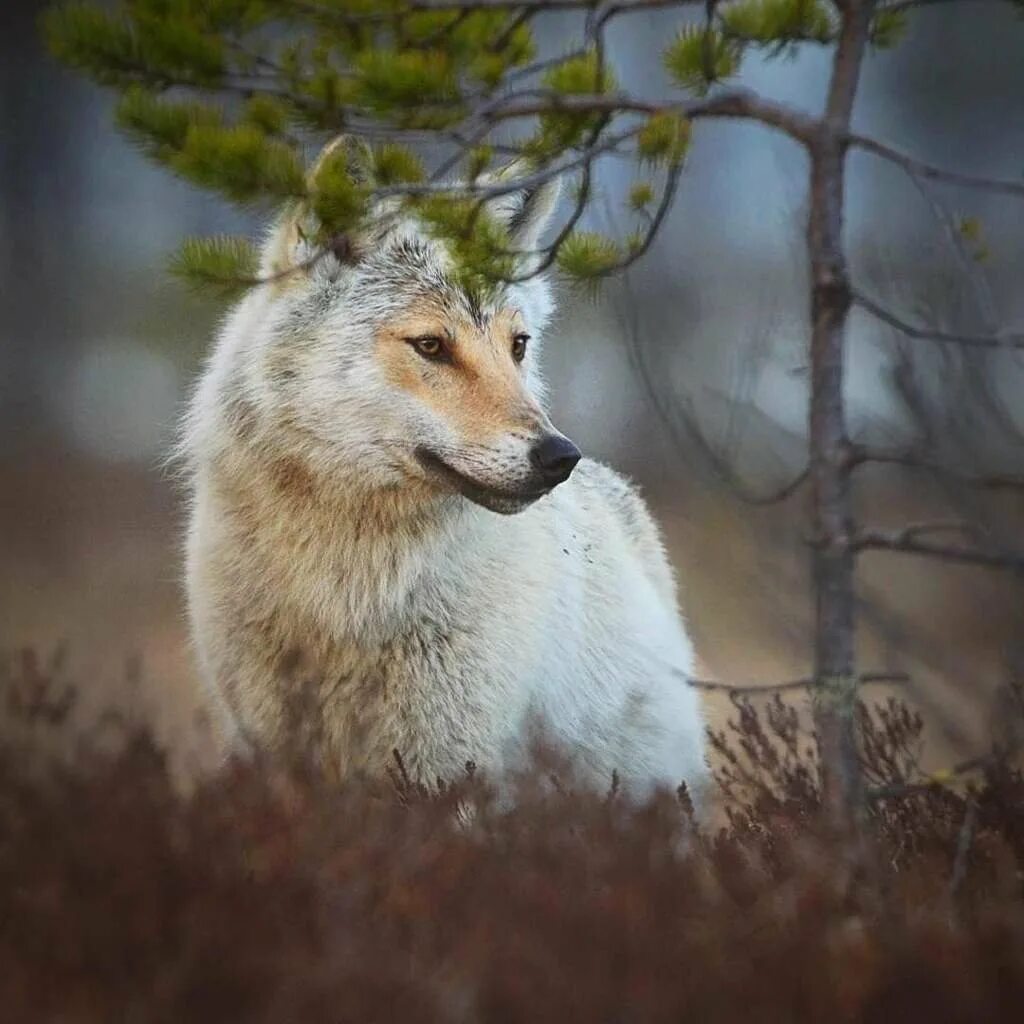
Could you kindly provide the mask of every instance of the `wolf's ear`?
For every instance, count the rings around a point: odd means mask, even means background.
[[[306,258],[303,243],[304,232],[302,226],[303,221],[309,219],[303,203],[291,202],[284,207],[270,227],[262,246],[259,273],[261,278],[276,278],[299,266]]]
[[[300,266],[311,258],[317,251],[316,239],[320,228],[318,220],[306,202],[294,201],[284,208],[271,228],[262,250],[260,273],[264,277],[279,275]],[[307,184],[312,185],[327,159],[341,148],[345,150],[350,174],[359,181],[368,176],[369,154],[364,144],[345,135],[340,135],[325,145],[307,173]],[[353,244],[346,254],[347,261],[351,262],[358,248]],[[324,259],[332,262],[337,270],[338,257],[332,254]]]
[[[496,197],[487,203],[487,209],[507,226],[513,246],[521,250],[535,249],[554,212],[561,190],[561,183],[559,177],[552,177],[537,185],[527,186]],[[525,162],[516,160],[501,171],[481,183],[494,184],[531,176],[531,169]]]

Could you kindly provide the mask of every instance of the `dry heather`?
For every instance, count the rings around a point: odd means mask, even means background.
[[[916,778],[921,722],[896,702],[863,713],[864,758],[872,794],[865,856],[857,865],[821,825],[812,745],[781,700],[759,710],[739,701],[732,725],[717,735],[724,825],[694,827],[684,794],[666,794],[644,806],[576,793],[549,761],[521,781],[515,804],[492,800],[485,781],[471,771],[434,797],[414,790],[396,767],[392,786],[332,785],[303,761],[300,746],[284,761],[233,764],[182,791],[148,732],[111,719],[85,731],[74,720],[72,693],[29,655],[18,655],[0,669],[6,718],[0,750],[0,1003],[5,1021],[132,1022],[605,1021],[793,1022],[886,1021],[1018,1021],[1024,1001],[1024,778],[997,756],[980,763],[971,788],[943,788]],[[473,802],[472,823],[457,809]]]

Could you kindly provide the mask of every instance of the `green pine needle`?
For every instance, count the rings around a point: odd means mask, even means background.
[[[42,18],[50,49],[62,62],[117,90],[116,123],[145,154],[194,184],[242,204],[299,201],[312,244],[363,230],[374,211],[374,189],[396,191],[427,180],[426,169],[416,150],[422,138],[432,150],[431,134],[464,126],[482,100],[506,89],[510,71],[534,59],[534,22],[511,4],[450,9],[411,8],[400,0],[60,0]],[[713,13],[716,24],[684,26],[661,55],[674,84],[700,95],[739,72],[743,55],[752,44],[776,57],[804,41],[834,45],[838,21],[830,0],[722,0]],[[558,99],[615,93],[615,77],[592,48],[562,57],[528,80],[542,109],[514,146],[526,165],[547,168],[597,139],[626,112],[570,110]],[[460,282],[483,291],[523,270],[503,225],[471,196],[405,196],[401,202],[449,247]],[[691,123],[668,111],[628,122],[636,127],[634,158],[639,179],[675,173],[690,147]],[[188,242],[175,259],[175,272],[208,285],[251,280],[257,271],[251,244],[235,238]],[[617,270],[646,243],[646,232],[618,242],[592,232],[576,232],[560,244],[556,264],[568,278],[592,285]],[[293,133],[328,139],[347,132],[395,140],[376,146],[340,146],[320,162],[309,181],[302,149]],[[474,181],[494,171],[495,151],[486,132],[461,154],[464,178]],[[873,12],[870,39],[875,48],[894,45],[906,28],[906,14],[880,7]],[[647,225],[660,194],[650,181],[636,180],[619,199]],[[597,185],[585,175],[584,205]]]
[[[102,84],[115,85],[126,85],[136,80],[142,61],[136,39],[127,21],[85,3],[73,3],[49,9],[42,18],[42,29],[50,50],[57,59],[69,66],[85,72]]]
[[[831,41],[835,33],[833,22],[828,12],[818,0],[737,0],[722,11],[722,21],[727,31],[741,39],[768,45],[777,45],[800,40],[823,43]]]
[[[177,103],[162,99],[140,86],[134,86],[122,95],[115,112],[115,120],[121,130],[149,156],[161,162],[168,163],[183,150],[190,128],[203,125],[214,128],[223,124],[220,109],[200,103]]]
[[[557,258],[557,266],[569,279],[590,289],[596,289],[602,279],[618,269],[622,258],[619,248],[614,241],[607,237],[594,232],[581,231],[570,234],[560,247]]]
[[[644,181],[637,181],[631,186],[628,196],[629,205],[633,210],[638,211],[646,209],[653,201],[655,196],[654,189],[650,182]]]
[[[173,168],[186,179],[200,186],[221,192],[234,202],[245,203],[261,200],[277,200],[303,196],[306,190],[302,164],[295,150],[289,145],[268,137],[252,125],[238,125],[228,128],[202,123],[190,125],[181,151],[172,162]]]
[[[243,120],[268,135],[281,135],[287,128],[290,115],[287,106],[276,98],[264,95],[255,95],[246,102],[243,112]]]
[[[257,280],[259,261],[257,250],[248,239],[231,236],[217,236],[213,237],[186,240],[170,262],[170,271],[197,289],[214,292],[223,296],[234,294],[252,285]]]
[[[637,153],[641,160],[650,164],[666,163],[675,165],[682,161],[689,147],[691,135],[691,124],[687,118],[667,111],[651,115],[637,134]]]
[[[347,146],[337,146],[321,163],[312,182],[312,210],[319,224],[324,239],[352,232],[368,212],[369,192],[364,182],[358,154]]]
[[[425,175],[423,164],[419,157],[408,147],[392,143],[386,143],[375,148],[370,155],[371,173],[376,184],[383,186],[421,182]]]
[[[871,23],[870,42],[876,49],[890,49],[899,43],[907,31],[908,19],[905,11],[887,11],[883,9],[877,12]]]
[[[676,83],[686,89],[703,94],[714,84],[729,78],[738,72],[741,54],[739,45],[728,39],[718,29],[687,26],[682,29],[664,52],[662,58],[665,67]]]

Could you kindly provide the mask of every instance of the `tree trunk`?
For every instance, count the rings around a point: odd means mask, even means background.
[[[873,5],[863,0],[847,0],[833,66],[825,119],[810,146],[811,172],[807,239],[811,290],[811,393],[809,417],[810,472],[814,552],[813,575],[816,596],[814,713],[821,755],[823,796],[835,826],[847,830],[855,827],[863,799],[856,735],[857,679],[855,661],[855,605],[853,523],[850,487],[850,447],[846,432],[843,387],[847,317],[851,303],[851,289],[842,240],[846,141]]]
[[[809,222],[812,332],[811,345],[810,456],[813,539],[813,577],[816,600],[814,649],[815,665],[814,707],[822,767],[822,783],[826,801],[841,825],[847,823],[860,802],[860,780],[855,731],[856,698],[853,529],[843,391],[846,322],[850,301],[850,287],[841,250],[831,244],[838,219],[827,214],[839,198],[834,192],[842,187],[843,155],[828,151],[813,154],[812,190],[824,194],[820,202],[812,202]]]

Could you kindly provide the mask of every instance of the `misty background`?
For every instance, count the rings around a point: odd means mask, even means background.
[[[191,662],[179,578],[184,503],[166,462],[180,411],[224,307],[191,294],[165,271],[169,256],[188,235],[259,231],[263,218],[242,213],[149,165],[112,127],[110,96],[59,67],[46,55],[36,29],[40,2],[7,0],[0,18],[0,648],[66,643],[75,676],[89,701],[128,698],[172,734],[185,734],[202,703]],[[560,313],[543,346],[555,423],[584,449],[636,478],[664,525],[706,676],[763,682],[809,672],[809,587],[803,494],[765,509],[741,500],[736,489],[765,495],[798,473],[805,460],[807,296],[802,236],[806,159],[797,146],[759,126],[721,122],[696,124],[691,154],[671,216],[649,254],[595,301],[561,290]],[[1009,6],[983,3],[913,12],[905,39],[895,50],[870,53],[857,106],[856,128],[910,155],[957,171],[1013,180],[1024,175],[1024,22]],[[1024,201],[943,187],[936,192],[954,217],[977,218],[982,230],[965,273],[934,210],[900,170],[861,152],[850,160],[847,236],[856,284],[915,324],[974,333],[1024,328]],[[1024,614],[1020,582],[976,569],[929,565],[908,557],[874,554],[862,560],[862,668],[908,670],[935,726],[936,751],[980,743],[998,718],[997,685],[1017,673]],[[941,424],[942,453],[963,469],[1010,472],[1024,468],[1024,353],[952,353],[925,341],[908,342],[857,311],[852,319],[848,387],[851,434],[880,444],[903,445],[919,433],[922,415]],[[859,512],[873,523],[893,526],[975,501],[918,475],[881,467],[858,475]],[[655,56],[681,19],[677,11],[620,17],[610,32],[610,54],[623,87],[642,95],[665,88]],[[829,51],[806,45],[796,57],[745,60],[742,83],[798,106],[819,107],[824,96]],[[617,230],[634,167],[605,159],[589,227]],[[968,509],[1013,543],[1024,507],[1012,493]],[[575,19],[554,14],[543,23],[542,48],[553,53],[570,45]]]

